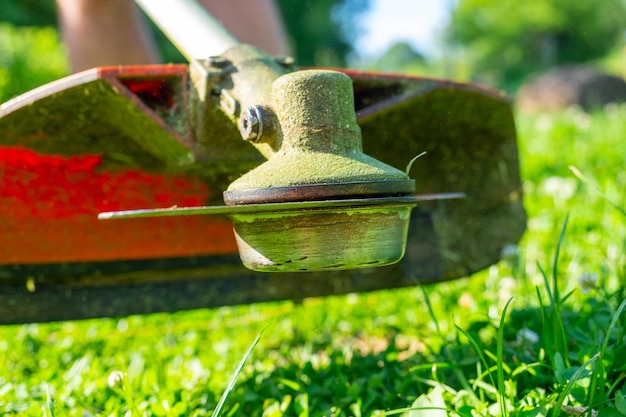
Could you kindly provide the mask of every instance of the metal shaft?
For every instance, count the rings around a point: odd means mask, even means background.
[[[195,0],[134,0],[149,17],[150,17],[188,60],[204,59],[210,56],[219,55],[228,49],[239,44],[238,40],[224,28],[222,24],[211,15]]]

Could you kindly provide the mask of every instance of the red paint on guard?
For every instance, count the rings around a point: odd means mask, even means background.
[[[171,86],[165,81],[161,79],[152,80],[121,79],[120,82],[129,89],[131,93],[136,95],[141,98],[144,102],[157,102],[162,105],[164,105],[168,108],[171,108],[174,104],[174,96],[171,90]]]
[[[206,204],[210,196],[210,190],[202,181],[193,177],[146,173],[138,169],[100,170],[101,155],[76,155],[72,156],[42,155],[28,149],[16,147],[2,147],[0,151],[0,234],[6,247],[0,248],[0,264],[19,264],[140,259],[237,253],[230,221],[204,216],[197,216],[100,221],[96,215],[102,211],[179,206],[198,206]]]

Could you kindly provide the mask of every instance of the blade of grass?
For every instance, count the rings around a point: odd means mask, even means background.
[[[459,415],[463,417],[468,416],[466,417],[471,417],[471,414],[467,414],[459,412],[447,408],[437,407],[408,407],[404,408],[386,411],[378,415],[384,416],[388,416],[392,415],[403,414],[412,411],[444,411],[448,413],[453,413]]]
[[[443,336],[440,328],[438,320],[435,314],[429,297],[425,290],[425,288],[421,285],[417,279],[413,279],[416,283],[421,292],[427,307],[430,316],[434,323],[437,334],[441,337]]]
[[[566,368],[565,363],[568,359],[563,356],[566,352],[565,345],[566,341],[557,328],[564,328],[560,314],[557,309],[553,304],[548,308],[544,305],[539,286],[536,291],[540,306],[541,318],[541,345],[545,351],[552,368],[553,372],[559,383],[564,383],[562,376],[564,368]]]
[[[553,305],[555,304],[554,297],[549,282],[548,276],[544,269],[537,261],[536,265],[542,276],[545,286],[547,292],[550,300],[550,304]],[[538,291],[538,287],[536,287],[537,289]]]
[[[626,299],[620,305],[613,316],[604,338],[599,354],[600,355],[600,359],[597,363],[591,377],[588,394],[588,404],[592,405],[607,402],[607,396],[605,380],[604,358],[610,339],[611,334],[617,325],[617,323],[623,311],[626,307]]]
[[[553,339],[553,335],[549,328],[547,324],[548,320],[548,315],[547,310],[544,304],[539,287],[537,285],[536,291],[540,307],[541,317],[541,339],[542,345],[545,351],[549,361],[552,366],[552,369],[558,380],[558,374],[555,372],[557,368],[555,361],[555,343]]]
[[[504,382],[503,350],[504,328],[504,322],[508,308],[514,297],[511,297],[507,302],[504,307],[501,317],[497,335],[497,374],[498,392],[501,414],[504,417],[508,416],[505,398],[506,400]]]
[[[497,370],[497,363],[498,359],[497,352],[495,354],[487,350],[485,350],[485,355],[489,358],[493,360],[495,365],[494,365],[489,369],[492,370]],[[511,368],[505,363],[502,364],[504,370],[507,374],[511,372]]]
[[[119,380],[120,384],[119,388],[127,406],[129,415],[140,415],[140,411],[138,409],[137,404],[135,400],[135,394],[133,386],[129,377],[127,373],[122,373]]]
[[[561,247],[563,245],[565,234],[569,220],[569,213],[565,219],[555,250],[552,268],[552,286],[544,269],[538,263],[537,265],[545,284],[546,290],[550,298],[550,305],[547,309],[542,301],[538,288],[537,293],[540,301],[542,316],[542,334],[544,338],[544,346],[555,369],[557,364],[555,357],[558,353],[568,368],[569,364],[569,359],[567,343],[567,338],[563,321],[561,314],[561,307],[564,300],[561,297],[558,282],[558,264]]]
[[[569,213],[565,216],[565,220],[559,236],[559,238],[555,250],[552,272],[553,285],[552,289],[554,296],[554,300],[560,311],[561,301],[558,283],[558,263],[560,252],[561,246],[562,246],[569,219]]]
[[[446,342],[446,339],[442,332],[440,328],[439,323],[425,288],[421,285],[417,279],[413,277],[413,280],[419,288],[422,294],[426,304],[429,314],[435,325],[436,330],[437,334],[444,343]],[[457,366],[453,366],[452,369],[463,388],[470,392],[476,399],[477,397],[471,387],[469,382],[462,371]],[[449,349],[445,349],[445,353],[448,360],[451,364],[456,362],[452,356],[452,354]]]
[[[418,159],[427,154],[427,153],[428,152],[424,151],[422,152],[410,160],[406,167],[405,172],[408,178],[410,176],[410,172],[414,162]]]
[[[596,193],[612,206],[619,211],[622,215],[626,216],[626,209],[615,202],[610,198],[596,185],[591,183],[582,173],[576,166],[570,165],[569,168],[571,172],[585,184],[589,186]]]
[[[580,367],[578,368],[559,395],[553,409],[551,411],[551,416],[555,417],[559,416],[563,405],[567,397],[571,391],[575,383],[585,371],[587,367],[597,360],[600,356],[599,352],[592,357],[588,360]]]
[[[477,353],[486,370],[489,370],[489,366],[485,356],[477,341],[467,332],[455,324],[455,327],[467,338],[474,349]],[[497,387],[494,379],[493,378],[492,372],[487,371],[490,380],[493,387]]]
[[[51,394],[50,395],[49,385],[45,384],[46,398],[46,407],[44,408],[45,414],[46,416],[55,417],[54,408],[54,402],[53,402]]]
[[[620,316],[623,311],[626,307],[626,300],[622,301],[622,302],[613,316],[612,320],[607,330],[603,344],[601,349],[601,353],[604,354],[608,346],[610,334],[616,326]]]
[[[472,417],[472,414],[447,408],[437,407],[408,407],[406,408],[398,409],[386,411],[378,415],[385,416],[389,416],[393,415],[402,414],[413,411],[444,411],[447,413],[452,413],[453,415],[457,415],[461,417]]]
[[[261,330],[247,350],[236,369],[227,387],[223,393],[211,417],[220,417],[222,409],[226,401],[234,387],[240,373],[250,357],[254,348],[255,348],[267,326]]]

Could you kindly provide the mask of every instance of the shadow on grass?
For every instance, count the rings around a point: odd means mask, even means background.
[[[267,351],[268,357],[260,360],[271,362],[273,357],[280,358],[271,372],[255,370],[251,376],[239,384],[240,389],[232,399],[233,403],[240,402],[240,415],[254,415],[259,412],[259,405],[265,402],[267,408],[274,400],[288,410],[287,415],[299,415],[307,409],[310,415],[337,415],[341,409],[345,415],[368,415],[375,410],[385,410],[405,407],[430,387],[419,378],[428,377],[428,373],[411,371],[417,366],[433,363],[434,357],[426,353],[415,352],[416,348],[423,349],[422,345],[396,334],[385,338],[366,339],[353,336],[340,341],[321,338],[315,343],[279,347]],[[287,408],[286,401],[291,403]]]

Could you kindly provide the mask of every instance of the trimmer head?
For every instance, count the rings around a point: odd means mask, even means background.
[[[325,70],[306,70],[286,74],[273,81],[271,94],[264,109],[255,105],[254,112],[258,125],[274,127],[270,132],[257,130],[254,141],[267,144],[273,151],[267,161],[231,183],[223,196],[227,205],[297,202],[306,202],[309,208],[275,211],[268,209],[248,214],[231,214],[240,255],[245,266],[256,271],[278,272],[327,271],[389,265],[399,261],[404,253],[410,212],[415,202],[394,200],[394,197],[409,195],[415,191],[414,182],[403,172],[363,154],[360,129],[356,121],[352,83],[349,77],[342,73]],[[328,200],[324,207],[316,207],[311,201]],[[362,199],[368,199],[368,205],[359,204]],[[342,204],[348,199],[350,206]]]

